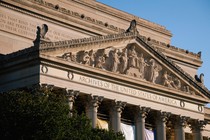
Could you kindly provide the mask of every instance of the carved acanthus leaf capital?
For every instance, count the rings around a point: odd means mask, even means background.
[[[122,111],[126,105],[126,102],[120,101],[115,101],[114,104],[114,108],[117,112],[122,113]]]
[[[190,119],[190,117],[182,116],[177,116],[174,122],[176,127],[180,126],[185,127],[186,127],[187,124]]]
[[[89,105],[90,106],[96,108],[100,107],[99,106],[99,103],[100,105],[104,98],[105,97],[101,96],[93,95],[89,95],[88,98],[89,103],[88,101]]]
[[[146,118],[147,114],[149,113],[150,109],[151,108],[147,107],[138,106],[137,108],[136,106],[137,116],[142,118]]]
[[[164,112],[166,111],[163,112],[161,111],[157,114],[160,115],[159,117],[162,122],[167,122],[168,118],[172,115],[171,114],[170,112]]]
[[[69,102],[74,102],[75,98],[76,99],[80,92],[79,91],[71,90],[67,90],[66,93],[67,99],[68,97]]]
[[[190,126],[193,132],[194,131],[202,131],[205,126],[207,123],[207,121],[203,120],[191,120],[190,125]]]

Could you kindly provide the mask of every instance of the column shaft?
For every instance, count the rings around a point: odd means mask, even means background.
[[[103,98],[102,96],[92,96],[90,95],[89,97],[89,101],[86,107],[86,109],[87,117],[91,120],[92,124],[92,127],[95,128],[96,128],[97,124],[97,115],[99,104],[102,102]]]
[[[170,115],[170,113],[166,112],[159,112],[157,116],[156,125],[156,136],[157,140],[166,140],[166,123],[167,119]]]
[[[146,116],[148,113],[150,109],[151,108],[141,107],[137,107],[137,112],[135,120],[137,121],[135,121],[136,131],[136,140],[145,140],[145,120]]]
[[[112,128],[114,131],[115,132],[120,132],[121,130],[121,115],[122,111],[126,104],[125,102],[117,101],[115,102],[114,102],[113,106],[110,111],[110,115],[111,121],[110,119]]]
[[[177,120],[175,126],[175,140],[185,140],[185,135],[184,128],[186,125],[187,120],[189,120],[189,117],[181,116],[179,116],[175,119]]]

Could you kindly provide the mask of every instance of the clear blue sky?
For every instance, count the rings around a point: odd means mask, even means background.
[[[105,4],[115,8],[137,16],[155,23],[165,26],[169,30],[170,30],[173,35],[171,42],[172,45],[181,48],[188,50],[195,53],[201,51],[202,53],[203,66],[199,69],[197,74],[204,73],[204,82],[206,87],[210,90],[210,0],[97,0],[97,1]]]

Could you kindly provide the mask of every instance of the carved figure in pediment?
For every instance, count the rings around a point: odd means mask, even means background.
[[[96,66],[95,67],[97,68],[104,69],[103,65],[105,64],[105,58],[102,54],[102,56],[100,55],[96,57]]]
[[[90,57],[88,52],[86,51],[85,50],[82,60],[82,64],[89,65],[90,65]]]
[[[90,66],[94,67],[95,65],[95,54],[93,50],[90,50],[89,54],[90,58]]]
[[[66,53],[61,56],[61,58],[65,59],[64,60],[76,62],[76,54],[74,54],[71,52],[67,53]],[[59,56],[58,55],[58,57],[59,57]]]
[[[71,61],[73,62],[77,62],[77,57],[76,53],[71,53]]]
[[[183,87],[183,91],[187,93],[190,93],[190,90],[189,85],[188,87],[187,85]]]
[[[162,77],[163,81],[163,85],[169,87],[177,89],[180,89],[181,87],[181,82],[178,78],[174,78],[174,77],[169,75],[166,70],[165,72],[164,70],[164,73]]]
[[[171,87],[172,89],[171,80],[171,79],[167,72],[168,71],[164,71],[164,73],[162,77],[163,79],[163,85],[167,87]]]
[[[133,67],[133,68],[137,68],[138,66],[138,59],[137,52],[135,50],[135,46],[134,45],[132,46],[131,47],[128,51],[128,68]]]
[[[162,67],[156,63],[156,62],[153,58],[151,59],[150,60],[148,66],[149,66],[148,73],[148,81],[153,82],[151,83],[155,83],[155,81],[159,74],[159,71],[162,70]]]
[[[175,78],[174,82],[176,89],[181,89],[181,81],[177,78]]]
[[[112,59],[111,62],[111,68],[110,68],[112,72],[117,72],[119,63],[120,63],[118,54],[118,50],[116,48],[113,52],[112,50],[111,53],[109,54],[111,54],[110,58]]]
[[[120,63],[119,70],[121,74],[124,74],[127,68],[128,62],[127,53],[127,49],[123,52],[122,53],[122,54],[120,58]]]
[[[144,79],[145,71],[145,66],[147,66],[147,64],[144,59],[143,54],[144,53],[141,53],[138,61],[139,63],[139,71],[141,75],[140,74],[140,78]]]

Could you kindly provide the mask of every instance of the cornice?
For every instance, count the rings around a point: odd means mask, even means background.
[[[53,51],[60,48],[67,48],[76,47],[74,46],[78,47],[83,45],[92,44],[96,44],[108,41],[110,42],[113,41],[121,40],[125,40],[129,38],[131,39],[136,37],[137,36],[133,33],[122,33],[120,34],[115,34],[103,36],[94,36],[89,38],[75,39],[64,41],[52,42],[48,43],[44,43],[40,45],[40,51],[44,52],[45,51]]]

